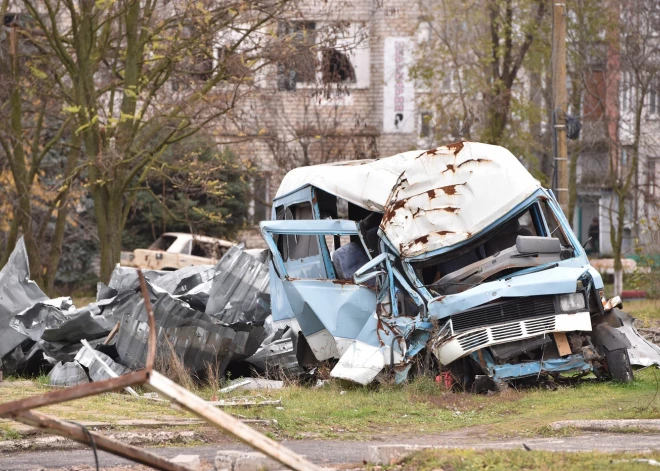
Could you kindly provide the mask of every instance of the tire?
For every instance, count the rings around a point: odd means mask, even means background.
[[[634,378],[633,373],[628,354],[627,349],[623,348],[617,349],[610,351],[605,348],[605,356],[607,364],[607,368],[610,376],[613,380],[624,383],[632,382]]]

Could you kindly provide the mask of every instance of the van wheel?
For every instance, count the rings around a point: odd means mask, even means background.
[[[607,369],[611,378],[616,381],[624,383],[632,382],[634,378],[633,373],[628,354],[627,349],[623,348],[617,349],[610,351],[605,348],[605,356],[607,364]]]

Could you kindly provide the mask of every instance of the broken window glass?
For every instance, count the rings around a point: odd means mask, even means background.
[[[518,237],[547,236],[538,203],[534,203],[520,213],[463,247],[413,265],[420,280],[438,294],[451,294],[463,291],[484,282],[496,279],[522,269],[560,259],[560,252],[537,257],[521,257],[517,250]],[[558,221],[553,219],[555,229]],[[551,237],[557,237],[559,230]]]
[[[276,242],[283,259],[286,262],[292,260],[298,260],[319,254],[318,236],[300,235],[288,234],[290,235],[281,235],[277,237]],[[289,206],[285,209],[279,209],[277,215],[277,220],[309,220],[314,219],[312,207],[311,203],[301,203]]]

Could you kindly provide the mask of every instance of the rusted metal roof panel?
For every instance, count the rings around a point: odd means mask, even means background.
[[[391,193],[381,224],[381,229],[387,238],[403,257],[411,257],[460,243],[494,223],[539,188],[540,184],[509,151],[501,147],[478,143],[459,142],[421,153],[401,174]]]

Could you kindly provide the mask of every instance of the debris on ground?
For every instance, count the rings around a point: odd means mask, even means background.
[[[284,386],[284,381],[273,380],[264,378],[239,378],[229,382],[227,386],[219,390],[220,393],[225,393],[237,390],[269,390],[282,389]]]
[[[255,400],[255,397],[250,397],[238,397],[228,400],[208,401],[208,404],[218,407],[241,407],[248,408],[252,407],[273,406],[281,406],[282,403],[281,399],[275,400],[269,400],[261,396],[258,397],[262,400]]]
[[[91,381],[98,381],[143,368],[147,353],[148,327],[136,269],[117,266],[108,285],[99,283],[96,302],[80,308],[75,307],[69,297],[49,299],[30,278],[25,244],[21,238],[0,276],[0,367],[6,374],[33,374],[48,371],[51,384],[57,386],[71,386]],[[248,360],[261,349],[256,363],[266,368],[268,357],[262,350],[271,343],[281,341],[284,331],[273,328],[270,319],[269,277],[267,264],[238,247],[232,247],[215,266],[193,266],[170,272],[146,271],[145,277],[156,320],[159,363],[166,364],[176,354],[185,368],[195,375],[203,375],[208,365],[215,365],[220,377],[230,363]]]

